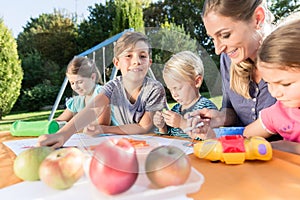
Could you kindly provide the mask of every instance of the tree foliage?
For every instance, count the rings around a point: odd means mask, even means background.
[[[17,45],[12,33],[4,24],[3,20],[0,18],[0,100],[1,98],[0,105],[0,120],[2,117],[10,112],[18,97],[20,93],[21,84],[23,77],[23,73],[18,55],[17,50]]]
[[[61,67],[65,67],[72,58],[78,53],[78,49],[76,41],[77,35],[77,30],[76,25],[72,19],[66,16],[61,12],[54,10],[54,14],[42,14],[37,18],[31,18],[24,28],[24,31],[18,35],[17,41],[18,45],[18,51],[21,59],[35,52],[40,53],[42,58],[49,60],[56,63]]]
[[[54,85],[60,85],[62,79],[65,75],[65,73],[61,71],[59,65],[54,62],[53,61],[42,58],[41,54],[40,54],[36,51],[35,51],[23,58],[22,63],[23,68],[24,72],[24,76],[22,84],[22,88],[24,89],[28,89],[33,87],[41,83],[42,82]]]
[[[279,21],[288,16],[292,13],[295,12],[300,11],[300,1],[298,0],[280,0],[282,1],[274,0],[268,0],[268,3],[269,7],[275,18],[275,22]]]
[[[137,31],[139,31],[143,32],[144,30],[143,11],[143,7],[147,7],[149,3],[149,0],[129,0],[125,1],[121,0],[114,0],[116,7],[116,17],[113,23],[114,28],[113,33],[116,34],[125,30],[129,28],[133,28]]]
[[[81,53],[82,52],[94,46],[107,39],[113,35],[113,23],[111,23],[115,20],[116,10],[115,4],[113,0],[106,1],[106,5],[101,4],[95,4],[94,6],[90,6],[88,9],[90,14],[87,18],[82,21],[79,25],[78,34],[78,44],[80,48]]]
[[[163,2],[159,1],[155,3],[151,3],[149,7],[144,9],[144,15],[145,27],[160,27],[160,25],[165,23],[166,19],[170,23],[175,23],[176,25],[180,25],[184,27],[185,32],[190,34],[191,38],[195,39],[211,53],[214,53],[213,49],[211,49],[208,43],[207,44],[208,39],[205,28],[202,21],[201,17],[201,13],[203,4],[203,0],[164,0]]]
[[[77,35],[77,28],[73,18],[63,14],[63,12],[54,10],[54,13],[50,14],[42,14],[37,18],[31,18],[24,28],[24,31],[18,35],[17,39],[19,55],[22,61],[22,67],[24,70],[24,79],[20,99],[27,98],[22,96],[35,91],[35,86],[41,83],[46,83],[50,87],[56,87],[60,86],[64,79],[65,75],[65,70],[68,63],[74,56],[78,54]],[[47,99],[55,99],[56,94],[50,98],[48,94],[44,94]],[[41,98],[35,100],[42,102],[47,103]],[[42,95],[35,95],[36,99]],[[16,108],[21,108],[22,106],[17,105]]]

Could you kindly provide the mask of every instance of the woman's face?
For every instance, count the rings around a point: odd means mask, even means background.
[[[215,46],[215,51],[217,55],[221,54],[223,52],[227,54],[231,59],[233,63],[237,64],[249,58],[255,60],[258,47],[259,47],[262,36],[258,33],[256,21],[254,19],[248,22],[240,21],[235,20],[229,17],[226,17],[216,13],[217,12],[212,11],[206,15],[203,19],[208,35],[212,38]]]

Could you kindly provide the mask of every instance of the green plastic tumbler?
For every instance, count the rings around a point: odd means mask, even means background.
[[[49,121],[28,121],[16,120],[12,125],[10,129],[11,135],[16,136],[39,136],[45,134],[51,134],[56,133],[59,129],[59,125],[55,120]]]

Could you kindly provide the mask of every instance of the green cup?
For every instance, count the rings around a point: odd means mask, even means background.
[[[16,136],[39,136],[45,134],[51,134],[56,133],[59,129],[59,125],[55,120],[51,121],[28,121],[16,120],[12,125],[10,129],[11,135]]]

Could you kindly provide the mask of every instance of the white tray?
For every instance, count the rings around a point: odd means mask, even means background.
[[[91,191],[92,199],[97,200],[107,199],[114,200],[152,200],[156,198],[164,199],[169,198],[175,197],[180,195],[184,195],[189,193],[193,193],[199,191],[204,181],[204,176],[192,167],[192,169],[189,177],[185,184],[177,186],[171,186],[163,188],[158,189],[154,188],[144,171],[140,171],[137,179],[134,185],[127,191],[118,195],[107,195],[98,191],[94,185],[93,185],[88,177],[88,179],[90,191]],[[87,160],[84,167],[86,176],[88,176],[88,171],[89,167],[90,159]]]

